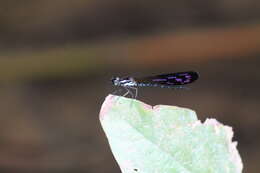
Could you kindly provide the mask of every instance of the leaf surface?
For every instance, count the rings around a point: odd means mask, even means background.
[[[198,120],[195,112],[189,109],[174,106],[158,105],[153,107],[137,100],[110,95],[106,99],[101,108],[100,117],[101,124],[104,130],[114,156],[118,163],[123,173],[214,173],[242,173],[242,162],[236,147],[236,142],[232,142],[233,133],[231,127],[225,126],[214,119],[207,119],[203,124]]]

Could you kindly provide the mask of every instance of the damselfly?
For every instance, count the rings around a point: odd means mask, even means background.
[[[181,72],[165,74],[158,75],[145,77],[141,78],[125,77],[124,78],[116,77],[111,79],[113,85],[118,86],[124,87],[127,91],[124,95],[125,96],[130,93],[134,98],[134,94],[128,89],[133,89],[136,91],[135,95],[135,99],[137,95],[137,88],[140,87],[152,87],[171,88],[175,88],[173,89],[181,88],[185,88],[183,85],[189,84],[193,82],[199,78],[199,76],[197,72],[191,71],[187,71],[189,72]]]

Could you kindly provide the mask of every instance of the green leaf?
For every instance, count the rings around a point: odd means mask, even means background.
[[[102,106],[100,114],[100,120],[115,158],[117,161],[123,173],[214,173],[241,173],[243,165],[236,147],[236,142],[232,142],[233,133],[231,127],[225,126],[214,119],[208,119],[203,123],[198,120],[195,112],[189,109],[174,106],[158,105],[153,107],[137,100],[110,95],[106,99]]]

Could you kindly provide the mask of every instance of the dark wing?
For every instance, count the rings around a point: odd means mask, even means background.
[[[181,72],[166,74],[164,74],[153,76],[141,78],[137,78],[135,79],[137,83],[145,84],[149,84],[153,85],[153,84],[169,86],[179,85],[183,85],[191,83],[198,79],[199,76],[197,72],[191,71],[187,71],[189,72]]]

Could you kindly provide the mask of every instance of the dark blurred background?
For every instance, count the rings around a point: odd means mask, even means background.
[[[199,71],[201,77],[198,81],[190,86],[191,90],[175,90],[152,88],[140,88],[138,98],[151,105],[162,104],[175,105],[190,108],[196,111],[200,119],[204,121],[206,117],[215,118],[227,125],[232,126],[235,133],[234,140],[238,141],[238,148],[244,164],[244,172],[251,173],[257,173],[260,169],[259,161],[260,155],[260,114],[260,89],[260,0],[222,0],[216,1],[200,0],[178,1],[166,0],[161,2],[152,0],[106,0],[73,0],[28,0],[24,1],[10,0],[0,2],[0,173],[19,173],[35,172],[42,173],[119,173],[120,169],[113,157],[98,118],[100,107],[106,96],[116,90],[111,84],[110,80],[111,76],[144,76],[172,72],[191,70]]]

